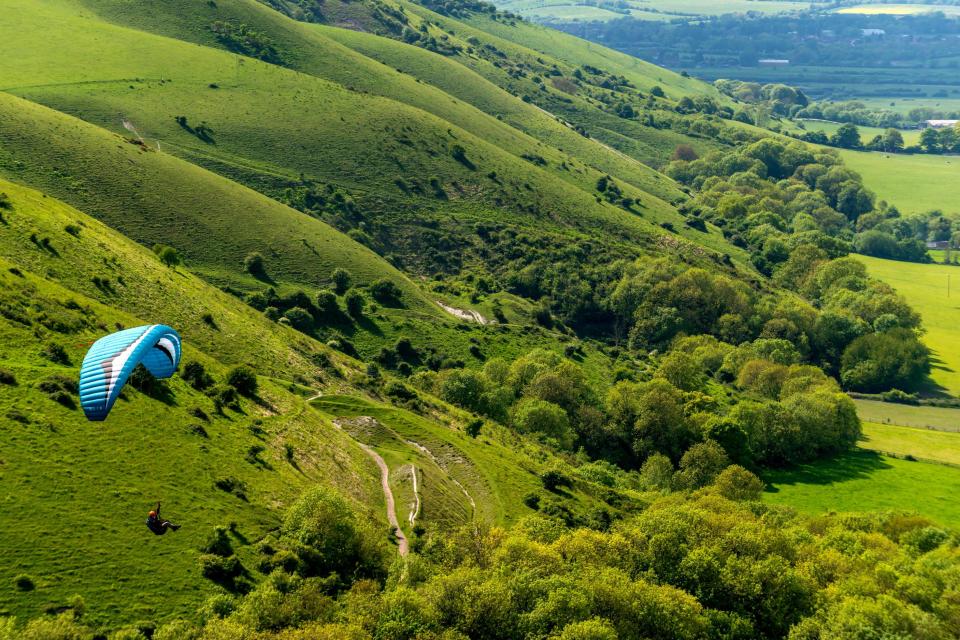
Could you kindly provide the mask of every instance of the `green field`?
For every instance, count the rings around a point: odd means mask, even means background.
[[[918,460],[960,466],[960,433],[885,424],[867,422],[863,423],[863,436],[860,442],[860,447],[880,453],[906,457],[910,456]]]
[[[926,108],[948,112],[960,111],[960,98],[940,98],[880,97],[853,97],[852,99],[863,103],[868,107],[893,111],[906,115],[913,109]]]
[[[802,465],[795,469],[767,473],[764,477],[769,486],[764,500],[776,504],[789,505],[804,513],[885,511],[904,512],[915,512],[952,527],[960,526],[960,505],[956,500],[960,487],[960,469],[940,464],[903,460],[881,455],[875,452],[859,449],[835,458]]]
[[[844,124],[820,120],[801,120],[805,131],[821,131],[830,136],[834,133]],[[861,139],[864,144],[868,143],[877,135],[881,135],[885,132],[884,128],[864,126],[857,125]],[[919,145],[920,131],[916,129],[910,129],[908,130],[900,130],[903,137],[905,146]]]
[[[645,20],[670,20],[679,17],[712,16],[752,12],[771,15],[806,10],[810,7],[809,3],[793,1],[761,0],[628,0],[625,5],[620,3],[607,5],[603,2],[578,3],[570,0],[502,0],[496,3],[498,7],[518,14],[526,18],[547,22],[603,21],[621,18],[626,15]]]
[[[835,13],[848,14],[877,15],[885,14],[890,15],[914,15],[926,13],[941,12],[948,16],[960,16],[960,7],[950,5],[928,4],[868,4],[839,8]]]
[[[895,205],[905,215],[939,209],[945,212],[960,212],[960,158],[954,156],[889,154],[877,152],[864,152],[840,150],[840,154],[847,166],[861,174],[866,185],[880,197]]]
[[[908,263],[858,256],[867,266],[869,274],[893,286],[921,316],[925,333],[922,340],[931,349],[933,366],[931,377],[936,385],[952,395],[960,395],[960,353],[956,348],[960,335],[960,292],[953,288],[960,285],[960,275],[955,268],[941,265]],[[948,276],[950,280],[951,291],[948,298]]]
[[[858,414],[862,420],[869,422],[897,425],[922,429],[931,429],[952,432],[960,432],[960,409],[943,407],[910,405],[862,399],[854,399]]]

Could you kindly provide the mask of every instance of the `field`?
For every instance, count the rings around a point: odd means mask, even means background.
[[[914,15],[926,13],[941,12],[948,16],[960,16],[960,7],[950,5],[928,4],[865,4],[837,9],[835,13],[848,14],[877,15],[883,14],[894,15]]]
[[[498,7],[532,19],[548,23],[587,21],[603,21],[621,18],[626,15],[645,20],[669,20],[681,17],[710,16],[752,12],[766,14],[773,14],[807,10],[811,5],[805,2],[766,0],[628,0],[625,7],[622,3],[606,3],[597,1],[577,3],[570,0],[502,0],[496,3]]]
[[[905,215],[939,209],[945,212],[960,212],[960,158],[954,156],[889,154],[877,152],[864,152],[840,150],[840,155],[848,166],[863,176],[865,184],[881,198],[895,205]]]
[[[873,451],[858,449],[835,458],[801,466],[795,469],[767,473],[764,477],[769,487],[764,499],[771,503],[788,505],[806,513],[884,511],[915,512],[952,527],[960,527],[960,505],[956,500],[960,487],[960,469],[940,464],[904,460],[881,455]]]
[[[931,377],[936,386],[953,395],[960,395],[960,355],[956,348],[960,335],[960,291],[953,290],[953,286],[960,286],[960,271],[952,267],[942,265],[909,263],[858,256],[867,266],[869,274],[893,286],[921,316],[925,330],[923,341],[932,351],[933,367]],[[950,298],[947,293],[948,277],[952,278]]]
[[[895,454],[902,457],[910,456],[921,461],[960,466],[960,433],[885,424],[866,422],[863,425],[863,436],[860,443],[861,448],[875,451],[882,454]]]
[[[842,123],[833,122],[822,120],[800,120],[803,124],[805,131],[821,131],[825,133],[829,136],[836,132],[842,125]],[[864,144],[868,143],[877,135],[882,135],[886,129],[876,127],[862,126],[858,125],[857,127],[860,133],[861,139]],[[920,138],[920,130],[914,129],[900,131],[904,139],[905,146],[918,145]]]
[[[909,405],[861,399],[854,399],[858,414],[863,421],[912,427],[919,429],[930,429],[951,432],[960,432],[960,409],[942,407]]]
[[[893,97],[889,98],[875,97],[854,97],[850,99],[862,102],[869,107],[893,111],[907,115],[912,109],[925,108],[948,112],[960,111],[960,98],[927,98]]]

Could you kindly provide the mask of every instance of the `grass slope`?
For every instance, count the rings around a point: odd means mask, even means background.
[[[867,265],[869,274],[887,283],[897,290],[921,316],[925,333],[922,340],[931,349],[933,366],[931,377],[934,383],[952,395],[960,395],[960,356],[956,349],[960,335],[960,326],[957,322],[957,315],[960,308],[960,278],[953,267],[933,264],[920,264],[886,260],[862,256],[857,257]],[[948,277],[951,281],[951,292],[948,298]]]
[[[866,422],[890,424],[908,427],[954,432],[960,432],[960,410],[951,408],[931,406],[916,406],[861,399],[856,399],[857,411],[861,419]]]
[[[188,615],[216,588],[200,575],[197,565],[198,548],[215,526],[236,523],[233,544],[249,569],[254,556],[250,544],[278,525],[284,509],[303,489],[317,483],[332,484],[362,504],[376,504],[379,488],[375,469],[362,451],[283,385],[261,376],[261,398],[218,416],[211,400],[175,376],[164,391],[149,397],[128,387],[106,423],[88,423],[79,410],[55,402],[39,385],[61,377],[71,381],[88,345],[118,323],[128,326],[164,320],[181,329],[185,342],[185,360],[200,360],[220,380],[231,362],[250,362],[265,372],[308,375],[314,370],[300,349],[323,350],[291,331],[265,321],[260,315],[187,273],[166,269],[148,252],[84,214],[37,192],[0,180],[0,189],[12,201],[0,230],[0,368],[13,374],[17,383],[0,385],[0,476],[4,515],[0,543],[10,561],[0,565],[0,613],[31,616],[66,606],[69,597],[78,593],[86,599],[92,621],[105,624]],[[156,500],[164,500],[166,515],[185,525],[177,534],[155,539],[143,526],[146,511]],[[55,364],[39,355],[49,343],[63,344],[71,364]],[[244,500],[214,486],[214,482],[229,477],[245,485]],[[19,574],[31,575],[38,588],[25,593],[13,589],[13,577]],[[201,309],[213,315],[217,329],[202,322]],[[33,243],[31,236],[49,239],[45,245]],[[286,444],[294,451],[292,462],[285,457]],[[74,225],[77,235],[66,232],[65,225]]]
[[[866,422],[863,426],[864,433],[860,444],[862,448],[888,454],[895,454],[899,456],[910,456],[919,460],[960,466],[960,434],[942,431]]]

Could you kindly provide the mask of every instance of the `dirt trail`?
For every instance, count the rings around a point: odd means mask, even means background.
[[[361,448],[374,460],[380,469],[381,473],[381,483],[386,503],[388,521],[394,529],[398,544],[398,551],[401,556],[406,556],[409,551],[409,543],[399,524],[396,514],[395,501],[392,491],[389,485],[389,468],[381,456],[368,446],[362,443],[358,443]]]
[[[441,462],[428,448],[417,442],[412,440],[406,440],[406,443],[417,448],[426,455],[441,469],[446,472],[449,479],[460,488],[463,493],[470,503],[475,514],[476,511],[476,504],[474,500],[463,484],[451,475],[447,469],[446,465]]]
[[[413,489],[415,498],[415,502],[411,506],[411,510],[408,517],[411,527],[415,526],[417,516],[419,515],[421,508],[421,498],[418,486],[418,479],[416,467],[412,464],[410,465],[413,484]]]
[[[443,310],[459,319],[476,322],[482,325],[486,325],[490,322],[477,311],[461,309],[444,304],[443,302],[437,301],[437,303]]]

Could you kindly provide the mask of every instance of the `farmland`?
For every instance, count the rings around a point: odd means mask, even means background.
[[[670,20],[684,17],[713,16],[742,13],[778,14],[807,10],[810,5],[804,2],[782,0],[629,0],[624,3],[605,2],[601,0],[577,2],[570,0],[507,0],[496,4],[501,7],[529,19],[550,23],[603,21],[621,18],[627,15],[641,20]]]
[[[927,4],[918,3],[914,4],[868,4],[838,8],[835,13],[844,14],[869,15],[893,15],[898,16],[940,12],[947,16],[960,16],[960,7],[944,4]]]
[[[847,165],[863,176],[865,184],[881,198],[893,204],[905,215],[938,209],[947,212],[957,212],[960,201],[960,158],[952,156],[891,154],[875,152],[864,152],[840,150],[840,154]]]
[[[884,402],[875,400],[857,399],[855,403],[859,417],[866,422],[898,425],[920,429],[929,429],[953,432],[960,432],[960,409],[944,407],[912,405]]]

